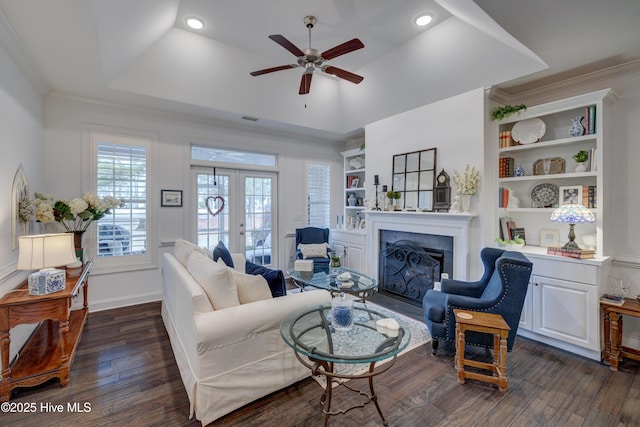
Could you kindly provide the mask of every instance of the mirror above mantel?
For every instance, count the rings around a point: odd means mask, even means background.
[[[393,160],[392,190],[400,193],[399,205],[404,210],[433,211],[433,192],[436,172],[436,158],[437,148],[429,149],[394,155]]]

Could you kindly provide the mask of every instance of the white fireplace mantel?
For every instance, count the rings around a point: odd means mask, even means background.
[[[460,280],[468,280],[469,270],[469,246],[471,221],[478,215],[471,213],[449,213],[366,211],[367,233],[366,242],[369,271],[376,275],[379,270],[380,230],[401,231],[405,232],[437,235],[453,237],[453,278]]]

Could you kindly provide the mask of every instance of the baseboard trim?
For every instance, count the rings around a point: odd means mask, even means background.
[[[89,312],[97,312],[111,309],[124,307],[158,301],[162,300],[162,291],[157,292],[152,292],[143,294],[131,295],[125,297],[104,299],[92,301],[89,302]]]
[[[525,337],[569,352],[597,361],[601,361],[601,356],[600,352],[581,347],[548,337],[520,328],[519,328],[516,334]]]

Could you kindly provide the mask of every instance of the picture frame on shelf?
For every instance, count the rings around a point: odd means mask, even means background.
[[[161,207],[182,207],[182,190],[161,190]]]
[[[582,186],[559,186],[559,204],[561,205],[573,203],[576,204],[582,204]]]
[[[551,229],[540,229],[540,241],[539,246],[543,247],[558,246],[559,244],[559,231]]]
[[[350,188],[358,188],[359,186],[359,178],[354,178],[351,180],[351,184]]]

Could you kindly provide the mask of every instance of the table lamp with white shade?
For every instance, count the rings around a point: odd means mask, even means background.
[[[53,268],[72,264],[76,262],[73,233],[59,233],[55,234],[48,234],[19,236],[19,253],[17,270],[39,270],[28,275],[29,295],[43,295],[64,290],[66,285],[66,270]]]
[[[551,215],[551,221],[556,222],[565,223],[570,225],[570,230],[568,236],[569,240],[563,247],[563,249],[572,250],[580,250],[580,248],[575,241],[575,233],[574,228],[575,224],[590,223],[595,222],[595,218],[591,210],[580,204],[569,203],[571,204],[565,204],[555,209]]]

